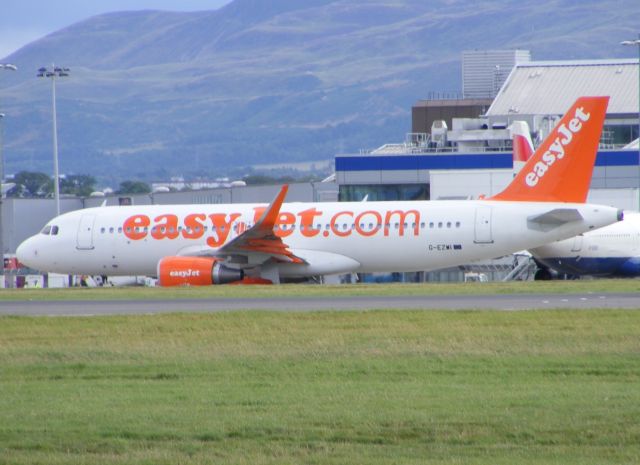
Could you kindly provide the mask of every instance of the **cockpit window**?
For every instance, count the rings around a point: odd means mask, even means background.
[[[41,234],[46,235],[58,235],[59,231],[59,227],[55,225],[47,225],[41,230]]]

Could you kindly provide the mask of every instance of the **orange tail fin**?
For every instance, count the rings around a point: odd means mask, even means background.
[[[581,97],[573,105],[505,190],[489,199],[493,200],[514,201],[585,202],[588,192],[609,97]]]

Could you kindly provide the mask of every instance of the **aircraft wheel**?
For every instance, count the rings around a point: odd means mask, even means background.
[[[551,280],[553,279],[552,275],[548,269],[543,268],[539,268],[536,272],[534,276],[534,280],[537,281],[546,281]]]

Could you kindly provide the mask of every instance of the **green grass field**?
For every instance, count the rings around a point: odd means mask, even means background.
[[[616,310],[571,311],[549,310],[524,312],[400,311],[287,313],[254,312],[77,318],[0,318],[0,464],[302,464],[427,464],[569,464],[640,463],[640,312]]]
[[[522,293],[585,293],[608,292],[640,292],[640,279],[586,279],[573,281],[544,281],[472,283],[433,283],[325,285],[303,284],[292,284],[273,286],[258,285],[250,286],[238,286],[230,285],[199,287],[165,288],[126,287],[43,289],[0,289],[0,300],[55,300],[132,299],[140,298],[151,299],[252,297],[256,298],[314,296],[319,297],[339,294],[351,296],[366,295],[431,295],[454,294],[499,294]]]

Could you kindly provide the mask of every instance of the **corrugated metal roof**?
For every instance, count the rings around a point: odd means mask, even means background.
[[[610,95],[610,100],[608,110],[608,114],[638,114],[639,108],[639,65],[637,59],[615,59],[617,60],[545,61],[522,63],[516,65],[486,114],[494,116],[520,114],[525,115],[559,115],[564,113],[578,97],[593,95]]]

